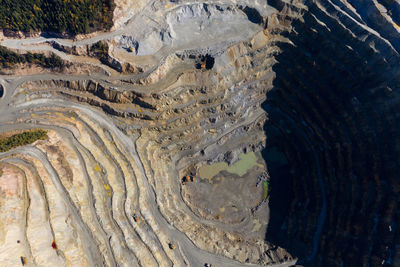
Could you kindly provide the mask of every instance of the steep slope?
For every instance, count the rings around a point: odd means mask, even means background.
[[[0,265],[56,266],[200,266],[211,262],[214,266],[265,265],[289,266],[296,263],[307,266],[397,266],[400,260],[397,206],[399,202],[399,115],[398,110],[399,68],[397,12],[397,1],[352,3],[344,1],[227,1],[137,1],[115,1],[114,27],[111,32],[80,37],[76,40],[39,37],[21,39],[3,38],[1,44],[18,53],[33,51],[56,54],[65,61],[65,69],[60,74],[30,66],[18,66],[0,77],[0,129],[3,134],[35,128],[46,129],[48,138],[0,154],[0,215]]]

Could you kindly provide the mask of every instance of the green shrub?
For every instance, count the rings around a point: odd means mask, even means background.
[[[109,48],[107,43],[103,41],[98,41],[90,47],[90,53],[91,55],[97,57],[99,60],[103,62],[107,62],[108,54],[108,48]]]
[[[22,146],[30,144],[38,140],[43,140],[47,138],[47,132],[44,130],[40,129],[36,129],[36,130],[27,131],[22,133],[16,134],[9,137],[3,138],[0,139],[0,152],[5,152],[10,150],[19,146]]]
[[[19,63],[27,63],[39,65],[45,68],[50,68],[52,69],[57,68],[61,69],[64,67],[64,63],[62,59],[58,56],[52,53],[50,57],[46,57],[44,54],[38,53],[32,53],[28,52],[27,54],[19,54],[8,49],[0,45],[0,67],[6,68],[10,68]]]

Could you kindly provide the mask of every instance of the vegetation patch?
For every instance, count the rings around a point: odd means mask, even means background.
[[[35,64],[45,68],[53,69],[57,68],[62,69],[64,66],[64,61],[58,56],[53,53],[49,56],[45,56],[44,54],[40,53],[31,53],[29,52],[25,54],[19,54],[8,49],[0,45],[0,67],[5,68],[12,68],[15,64],[24,63]]]
[[[47,131],[41,129],[37,129],[35,130],[27,131],[13,135],[8,137],[0,138],[0,152],[5,152],[17,147],[27,145],[32,143],[38,140],[45,140],[47,137]]]
[[[70,111],[69,113],[69,117],[72,118],[76,119],[77,117],[78,119],[78,114],[75,112],[74,111]]]
[[[98,41],[90,47],[90,54],[91,56],[95,56],[97,58],[103,63],[107,63],[108,61],[108,50],[109,48],[107,43],[103,41]]]
[[[106,65],[120,72],[122,71],[122,67],[121,64],[111,58],[108,53],[109,47],[106,41],[102,40],[97,42],[91,46],[90,45],[89,52],[89,56],[95,57],[99,59],[101,63]]]
[[[76,34],[93,32],[94,31],[108,29],[112,26],[113,11],[115,6],[113,0],[16,0],[0,0],[0,28],[26,32],[35,32],[42,31],[47,32]]]
[[[264,181],[263,183],[264,187],[264,192],[263,199],[266,199],[268,197],[269,183],[268,181]]]

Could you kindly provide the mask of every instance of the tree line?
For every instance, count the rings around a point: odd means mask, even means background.
[[[12,51],[6,48],[7,47],[0,46],[0,67],[5,68],[12,68],[15,64],[24,63],[35,64],[43,67],[52,69],[57,68],[62,69],[64,66],[64,61],[58,56],[53,53],[49,56],[45,56],[44,54],[40,53],[33,53],[29,52],[25,54],[20,54]]]
[[[65,33],[74,35],[82,33],[88,33],[98,30],[109,29],[112,25],[113,12],[115,4],[112,0],[0,0],[0,28],[15,30],[26,32],[35,32],[40,31],[44,32]]]
[[[30,144],[38,140],[43,140],[47,138],[47,132],[41,129],[37,129],[35,130],[28,131],[13,135],[9,137],[3,138],[0,139],[0,152],[5,152],[10,150],[19,146],[22,146]]]

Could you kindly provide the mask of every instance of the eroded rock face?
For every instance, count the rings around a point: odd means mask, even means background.
[[[398,223],[397,207],[399,191],[397,174],[399,151],[395,145],[398,141],[398,111],[395,106],[399,85],[399,60],[395,36],[384,35],[396,27],[387,28],[370,21],[370,12],[381,7],[370,7],[367,14],[362,6],[359,11],[344,3],[333,4],[322,1],[308,3],[301,20],[291,21],[292,31],[285,36],[293,43],[279,45],[283,52],[276,57],[274,88],[268,94],[264,107],[269,115],[266,131],[270,143],[264,153],[273,159],[275,149],[285,154],[287,161],[268,165],[272,179],[272,190],[270,202],[271,218],[266,238],[272,242],[277,242],[304,259],[305,263],[313,261],[323,266],[338,265],[350,266],[377,265],[385,264],[389,266],[399,264],[398,243],[398,234],[394,228]],[[298,8],[277,2],[276,6],[287,14],[286,19],[290,19],[290,11]],[[372,26],[382,34],[378,37],[369,31],[364,24]],[[290,193],[284,196],[279,194],[289,189]],[[384,18],[379,14],[379,21]]]
[[[399,78],[398,17],[399,4],[394,1],[360,3],[341,1],[226,1],[221,2],[157,1],[116,1],[114,31],[77,40],[53,39],[3,40],[2,44],[17,49],[54,51],[68,62],[68,74],[37,73],[19,77],[1,75],[0,116],[1,133],[38,127],[48,131],[48,139],[0,154],[0,266],[18,266],[22,263],[32,266],[201,266],[209,262],[216,266],[262,265],[351,266],[400,265],[398,214],[399,193],[398,102]],[[91,57],[90,47],[99,41],[107,43],[106,61]]]

